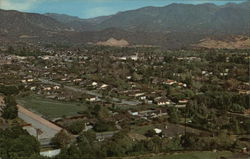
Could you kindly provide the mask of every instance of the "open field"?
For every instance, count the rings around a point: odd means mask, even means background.
[[[65,116],[70,116],[77,115],[77,112],[86,110],[87,106],[88,105],[84,103],[68,102],[63,102],[50,99],[48,99],[33,95],[22,98],[20,98],[17,100],[19,104],[39,114],[40,114],[46,118],[51,119],[60,117]]]
[[[205,152],[188,152],[184,153],[176,154],[169,155],[157,156],[146,158],[147,159],[219,159],[221,157],[228,157],[232,155],[232,153],[227,151],[217,152],[212,152],[209,151]]]
[[[172,137],[178,135],[184,134],[185,130],[185,126],[171,123],[167,122],[163,123],[165,124],[156,124],[140,126],[132,126],[132,128],[131,132],[143,135],[149,130],[151,129],[152,131],[155,127],[156,128],[162,129],[165,133],[165,136],[170,137]],[[198,134],[203,133],[201,132],[206,133],[205,131],[189,127],[186,127],[186,131],[191,133]]]
[[[193,151],[195,152],[185,152],[181,153],[167,154],[159,154],[161,155],[152,154],[137,156],[125,157],[121,159],[220,159],[222,157],[229,157],[233,156],[233,153],[229,151],[221,151],[217,152],[205,151],[202,152],[198,151]],[[115,159],[117,158],[113,158],[111,159]]]

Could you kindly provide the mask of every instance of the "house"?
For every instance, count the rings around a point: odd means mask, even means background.
[[[108,85],[106,84],[104,84],[99,88],[104,89],[108,87]]]
[[[81,82],[83,80],[81,79],[74,79],[73,82]]]
[[[184,87],[187,87],[187,84],[180,82],[179,81],[178,86]]]
[[[42,89],[45,91],[49,91],[53,89],[50,87],[46,87]]]
[[[156,97],[158,98],[154,98],[156,99],[154,100],[156,104],[160,106],[169,105],[171,104],[171,101],[168,99],[160,97]]]
[[[207,72],[208,71],[202,71],[202,75],[205,75]]]
[[[138,59],[138,54],[130,56],[130,59],[134,60],[132,61],[137,61]]]
[[[146,100],[146,96],[140,96],[139,99],[142,100]]]
[[[172,80],[167,80],[162,83],[168,85],[172,85],[178,82],[175,82],[177,81]]]
[[[5,105],[4,96],[1,96],[1,93],[0,96],[0,116],[3,108],[4,106],[5,108]]]
[[[246,95],[250,94],[250,90],[238,90],[239,92],[239,94],[248,94]]]
[[[98,101],[98,97],[92,97],[85,99],[90,102],[93,102]]]
[[[188,100],[187,99],[184,99],[177,101],[181,104],[187,104],[188,102]]]
[[[120,57],[117,59],[122,60],[127,60],[127,57]]]
[[[132,76],[127,76],[126,78],[127,80],[131,80],[132,78]]]
[[[27,79],[27,82],[33,82],[35,80],[33,79]]]
[[[1,106],[5,104],[4,97],[2,96],[0,96],[0,106]]]
[[[54,149],[56,150],[51,150],[40,152],[40,155],[46,157],[53,157],[58,155],[59,153],[60,155],[61,149]]]
[[[186,104],[178,104],[174,106],[177,108],[185,108],[186,106]]]
[[[35,91],[36,90],[36,86],[32,86],[30,89],[31,91]]]
[[[92,86],[97,86],[99,84],[96,82],[92,82]]]
[[[139,114],[139,112],[134,112],[128,111],[130,115],[134,116],[138,116]]]
[[[146,93],[138,93],[134,94],[135,97],[139,97],[144,95]]]
[[[226,72],[224,73],[220,73],[220,76],[227,76],[229,74]]]
[[[159,134],[163,131],[161,129],[155,128],[154,130],[156,134]]]
[[[53,89],[56,90],[60,89],[60,87],[58,86],[54,86]]]
[[[145,100],[145,103],[148,104],[153,104],[153,100]]]

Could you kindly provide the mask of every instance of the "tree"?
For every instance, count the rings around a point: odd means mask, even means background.
[[[6,98],[5,96],[5,100],[4,98],[6,106],[3,108],[2,113],[2,117],[6,119],[13,119],[17,117],[18,113],[18,109],[16,105],[17,105],[15,98],[12,96],[7,96]]]
[[[197,136],[195,134],[187,133],[185,135],[181,137],[181,142],[183,147],[190,149],[194,148],[192,147],[195,146],[198,140]]]
[[[64,130],[60,130],[62,131],[58,132],[52,140],[52,144],[53,143],[58,146],[62,148],[67,146],[70,142],[71,139],[69,134]]]
[[[79,132],[83,132],[82,131],[85,127],[85,126],[84,122],[80,121],[76,121],[72,123],[66,128],[72,133],[75,134],[75,135],[81,133]]]
[[[11,54],[13,54],[15,50],[14,49],[12,46],[9,46],[7,52]]]
[[[101,120],[98,120],[94,126],[94,130],[98,132],[111,131],[115,130],[115,123],[113,122],[109,122]]]
[[[153,130],[152,129],[148,130],[145,134],[145,136],[150,137],[152,137],[156,135],[156,132]]]
[[[20,158],[31,158],[31,156],[38,155],[39,153],[39,142],[34,138],[36,137],[31,136],[24,130],[20,127],[19,126],[17,127],[13,127],[8,129],[2,130],[0,128],[0,156],[3,158],[9,158],[13,159]]]
[[[176,108],[172,107],[170,107],[169,110],[169,121],[173,123],[179,123],[180,122],[180,118]]]
[[[1,85],[0,86],[0,93],[2,93],[8,96],[11,95],[18,94],[19,92],[18,88],[15,86]]]

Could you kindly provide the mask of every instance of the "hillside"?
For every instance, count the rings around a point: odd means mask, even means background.
[[[173,4],[163,7],[147,7],[118,13],[114,15],[99,17],[88,19],[82,19],[68,15],[51,13],[43,14],[26,13],[10,10],[0,10],[0,41],[22,41],[47,43],[49,42],[62,43],[79,44],[90,43],[105,42],[111,38],[118,39],[122,39],[131,45],[149,45],[160,46],[166,48],[180,48],[193,46],[197,44],[204,47],[204,40],[202,45],[200,44],[202,39],[206,39],[211,38],[215,40],[236,36],[250,36],[250,1],[239,4],[228,4],[223,6],[219,6],[212,4],[202,4],[198,5],[184,4]]]
[[[245,3],[245,5],[233,5],[217,6],[213,4],[203,4],[199,5],[183,4],[173,4],[163,7],[149,7],[143,8],[136,10],[124,12],[119,13],[104,21],[95,27],[98,29],[102,29],[112,27],[122,28],[128,30],[138,30],[150,32],[160,31],[167,32],[184,32],[188,31],[197,32],[203,32],[212,33],[216,32],[223,33],[250,33],[250,7],[245,7],[249,2]]]
[[[185,32],[190,31],[194,32],[219,33],[250,33],[250,1],[240,4],[235,4],[231,3],[223,6],[219,6],[212,4],[207,3],[207,4],[194,5],[190,4],[179,4],[175,3],[164,7],[147,7],[118,13],[114,15],[104,17],[100,17],[89,19],[80,19],[75,17],[71,17],[63,15],[53,14],[46,14],[53,18],[74,28],[79,31],[85,30],[101,30],[109,28],[118,28],[131,31],[159,32]],[[68,19],[66,21],[61,19]],[[76,24],[78,26],[76,29]]]
[[[203,39],[197,44],[193,46],[199,47],[206,48],[215,48],[219,49],[223,48],[232,49],[250,49],[250,37],[240,36],[235,36],[230,38],[222,40],[207,38],[205,39]]]
[[[58,32],[63,31],[70,30],[70,28],[65,26],[59,22],[52,18],[44,16],[40,14],[29,13],[25,13],[11,10],[9,11],[4,10],[0,10],[0,22],[1,20],[0,27],[0,34],[3,36],[19,36],[24,35],[29,36],[48,35],[48,37],[51,32]]]

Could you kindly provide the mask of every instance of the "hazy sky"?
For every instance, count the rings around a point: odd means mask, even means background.
[[[142,7],[149,6],[164,6],[173,3],[187,3],[191,4],[210,3],[214,3],[220,5],[230,2],[239,3],[246,0],[0,0],[0,9],[16,10],[29,12],[44,13],[62,13],[80,17],[83,18],[87,18],[105,15],[109,15],[114,14],[120,11],[135,9]]]

